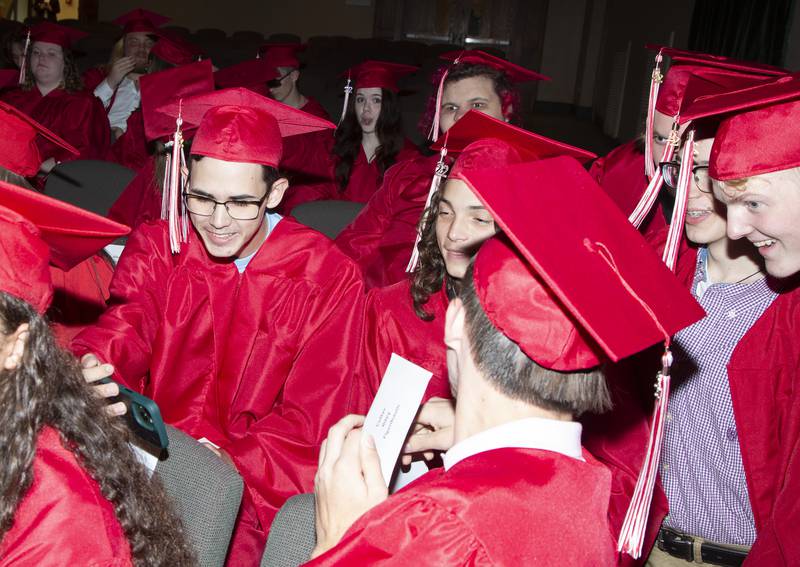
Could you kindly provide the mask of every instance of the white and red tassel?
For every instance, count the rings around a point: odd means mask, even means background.
[[[661,188],[663,184],[663,176],[660,166],[655,172],[640,200],[634,210],[629,216],[629,220],[634,227],[638,228],[648,216],[658,197]],[[667,162],[672,160],[676,149],[680,143],[680,138],[678,134],[678,127],[676,118],[668,141],[662,154],[660,162]]]
[[[647,452],[640,472],[632,499],[625,517],[618,541],[617,551],[626,553],[637,560],[641,555],[652,501],[653,492],[660,462],[670,388],[670,372],[672,361],[672,355],[667,341],[664,355],[662,357],[662,369],[657,378],[656,391],[657,402],[651,424],[650,436],[648,442]]]
[[[442,181],[447,175],[449,168],[445,161],[447,150],[446,146],[440,150],[440,155],[431,183],[427,197],[425,207],[423,210],[427,212],[429,208],[434,194],[438,191]],[[423,224],[427,221],[426,216],[424,213],[420,220],[414,245],[411,257],[406,269],[406,272],[410,273],[415,271],[419,260],[419,253],[418,246],[422,236]]]
[[[444,71],[440,79],[436,95],[434,115],[428,138],[433,142],[437,142],[440,128],[441,108],[444,84],[449,73],[449,65]],[[457,64],[460,61],[460,57],[455,59],[453,65]]]
[[[659,89],[664,77],[661,72],[662,54],[660,49],[655,58],[655,67],[652,72],[648,103],[648,109],[646,122],[645,143],[645,172],[649,180],[656,176],[656,165],[653,160],[652,154],[652,150],[654,130],[654,120]]]
[[[166,212],[171,250],[174,255],[180,252],[181,244],[188,241],[188,219],[182,203],[182,197],[188,172],[185,157],[183,153],[182,122],[181,110],[179,104],[179,114],[176,120],[176,130],[173,136],[171,151],[167,161],[164,190],[165,194],[162,198],[162,215]],[[164,204],[164,198],[166,198],[166,208]]]
[[[337,128],[341,125],[346,115],[348,107],[349,99],[353,91],[352,81],[350,76],[348,76],[347,82],[344,88],[344,101],[342,110],[340,118],[337,124]]]
[[[30,30],[28,30],[27,33],[23,51],[22,59],[21,63],[18,83],[21,85],[25,83],[26,79],[26,72],[28,57],[28,53],[30,45]]]
[[[684,228],[685,217],[692,176],[694,149],[694,131],[690,131],[686,136],[681,153],[681,166],[676,191],[675,202],[667,239],[662,258],[669,269],[674,272]]]

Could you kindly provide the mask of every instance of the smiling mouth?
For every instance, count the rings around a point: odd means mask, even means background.
[[[698,218],[711,213],[712,211],[705,209],[701,209],[703,210],[687,210],[686,215],[687,217]]]
[[[762,248],[771,246],[777,242],[775,239],[765,239],[767,240],[757,241],[753,241],[752,244],[757,248]]]

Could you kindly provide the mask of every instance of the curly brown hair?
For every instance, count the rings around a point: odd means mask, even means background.
[[[43,427],[49,425],[60,432],[63,445],[74,453],[78,461],[97,482],[102,493],[114,507],[115,513],[128,540],[135,566],[184,566],[196,563],[178,518],[174,512],[160,482],[149,478],[127,443],[129,434],[120,421],[106,415],[102,403],[87,387],[76,359],[58,347],[45,319],[38,314],[29,303],[0,291],[0,332],[8,333],[27,323],[29,327],[28,341],[20,366],[14,370],[0,370],[0,451],[4,457],[0,469],[0,540],[13,525],[16,509],[31,485],[37,440]]]
[[[458,281],[448,275],[445,263],[439,247],[436,235],[436,226],[440,203],[441,203],[444,179],[441,186],[433,195],[429,206],[424,212],[420,220],[420,240],[417,246],[419,257],[416,270],[413,274],[410,290],[415,313],[424,321],[431,321],[434,317],[432,313],[427,312],[424,308],[432,295],[440,291],[443,285],[447,286],[448,295],[455,295],[458,291]]]
[[[68,92],[73,93],[82,91],[84,87],[83,79],[79,71],[73,54],[71,50],[62,48],[64,63],[63,77],[60,86]],[[26,55],[25,63],[26,67],[25,80],[21,87],[24,90],[28,91],[32,89],[35,83],[31,66],[30,59],[31,46]]]

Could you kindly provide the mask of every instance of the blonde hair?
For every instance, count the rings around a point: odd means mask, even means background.
[[[735,197],[737,193],[744,192],[750,179],[758,178],[768,185],[772,183],[770,176],[777,173],[788,172],[795,178],[794,180],[799,187],[800,185],[800,167],[787,168],[787,169],[758,174],[749,177],[727,180],[722,180],[712,179],[713,186],[729,197]]]

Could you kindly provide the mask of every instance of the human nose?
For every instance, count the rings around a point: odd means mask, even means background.
[[[211,217],[211,221],[212,226],[219,228],[227,226],[231,223],[231,218],[224,204],[222,203],[215,203],[215,207],[212,213]]]
[[[463,241],[467,239],[467,233],[464,221],[456,216],[451,223],[449,227],[448,234],[448,239],[455,242]]]
[[[752,228],[746,218],[746,213],[741,206],[734,205],[727,207],[727,234],[730,239],[735,240],[745,237],[752,232]]]

